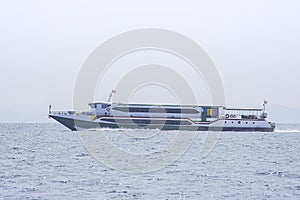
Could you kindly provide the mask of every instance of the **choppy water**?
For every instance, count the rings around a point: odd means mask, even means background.
[[[84,148],[77,133],[69,131],[58,124],[0,124],[0,199],[140,199],[243,199],[300,199],[300,125],[288,124],[278,126],[279,130],[273,133],[245,133],[229,132],[223,133],[213,151],[205,158],[200,158],[199,154],[205,133],[198,133],[190,148],[174,163],[156,172],[128,174],[110,168],[99,162]],[[173,132],[160,132],[155,136],[160,140],[153,141],[153,145],[146,139],[140,139],[121,137],[122,131],[105,130],[109,138],[121,148],[136,152],[151,152],[155,148],[164,148],[168,140],[173,137]]]

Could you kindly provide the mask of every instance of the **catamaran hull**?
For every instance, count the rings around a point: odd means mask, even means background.
[[[268,124],[263,127],[256,126],[258,127],[251,127],[239,126],[241,127],[233,126],[227,126],[223,124],[225,120],[219,120],[218,119],[219,123],[205,124],[180,125],[156,124],[149,124],[127,123],[126,124],[122,123],[111,122],[99,121],[90,121],[78,119],[74,119],[69,117],[53,115],[49,115],[49,116],[63,125],[73,131],[82,130],[94,129],[105,128],[118,128],[141,129],[150,129],[173,130],[177,130],[200,131],[225,131],[248,132],[273,132],[276,126]]]

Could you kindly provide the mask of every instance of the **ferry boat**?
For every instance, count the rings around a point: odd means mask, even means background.
[[[185,130],[208,131],[250,131],[273,132],[276,124],[266,121],[267,115],[265,108],[266,101],[263,105],[263,108],[228,108],[224,106],[187,105],[167,105],[145,104],[129,104],[106,102],[95,102],[87,104],[90,106],[90,110],[81,112],[77,111],[51,111],[51,104],[49,107],[49,117],[57,121],[73,131],[79,130],[103,128],[139,128],[150,129],[173,130]]]

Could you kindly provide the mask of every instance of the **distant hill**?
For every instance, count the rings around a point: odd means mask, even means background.
[[[270,104],[271,105],[267,105],[268,120],[281,123],[300,123],[300,110],[299,108],[295,108],[283,106],[282,105]]]
[[[47,113],[40,114],[38,113],[27,113],[12,111],[4,110],[0,110],[0,123],[50,123],[54,121],[49,119],[48,120]]]

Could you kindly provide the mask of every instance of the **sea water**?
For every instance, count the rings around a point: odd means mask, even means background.
[[[159,170],[146,173],[128,173],[108,166],[98,160],[86,149],[81,140],[79,133],[70,131],[58,124],[0,124],[0,199],[136,199],[270,199],[300,199],[300,124],[279,124],[276,131],[271,133],[255,132],[226,132],[222,133],[212,151],[204,158],[200,156],[201,147],[207,132],[197,132],[189,148],[175,161]],[[136,138],[122,130],[103,130],[108,139],[112,141],[116,147],[130,152],[139,153],[155,152],[156,149],[164,149],[176,132],[153,130],[151,138]],[[111,154],[108,150],[107,155]]]

